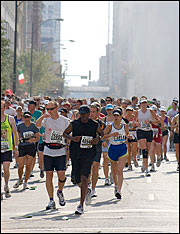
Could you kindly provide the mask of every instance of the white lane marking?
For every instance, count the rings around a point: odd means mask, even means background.
[[[112,233],[112,230],[127,230],[144,231],[148,231],[148,229],[150,229],[152,233],[152,231],[159,231],[157,232],[163,231],[167,232],[167,230],[178,230],[178,226],[168,226],[152,227],[133,227],[126,226],[122,227],[109,227],[105,228],[101,227],[84,227],[77,228],[77,227],[55,228],[51,227],[51,230],[54,231],[67,231],[65,232],[72,230],[72,231],[85,230],[89,231],[90,230],[91,232],[95,231],[110,230]],[[4,232],[8,232],[13,231],[13,232],[18,231],[27,231],[29,230],[30,232],[34,231],[38,231],[41,230],[41,233],[47,230],[49,231],[49,229],[47,228],[42,227],[38,228],[34,228],[30,229],[29,228],[25,229],[24,228],[12,229],[4,229]]]
[[[154,194],[149,194],[149,200],[154,200]]]

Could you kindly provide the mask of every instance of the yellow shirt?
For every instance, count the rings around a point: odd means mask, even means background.
[[[8,115],[5,115],[5,121],[3,122],[1,122],[1,152],[11,151],[13,149],[12,138],[12,128],[9,122],[9,120]]]

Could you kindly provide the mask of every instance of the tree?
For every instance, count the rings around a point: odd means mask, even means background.
[[[33,65],[32,74],[32,95],[47,94],[48,91],[54,88],[57,88],[62,81],[61,77],[57,76],[52,69],[53,65],[53,63],[50,58],[50,56],[46,53],[42,51],[33,51],[33,62],[32,67]],[[29,88],[30,80],[30,52],[26,52],[19,57],[17,62],[19,71],[20,70],[22,70],[25,78],[25,84],[21,85],[18,85],[18,93],[23,96],[24,92],[28,92],[29,94],[30,86]]]
[[[13,53],[10,48],[10,42],[6,37],[7,31],[4,26],[6,22],[1,20],[1,93],[8,88],[12,88],[12,79],[13,61]]]

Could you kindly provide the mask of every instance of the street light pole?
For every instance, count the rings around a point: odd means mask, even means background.
[[[32,23],[32,28],[31,43],[31,59],[30,74],[30,97],[32,97],[32,66],[33,52],[33,35],[34,27],[34,23]]]
[[[16,59],[17,43],[17,7],[18,9],[17,1],[15,1],[15,25],[14,40],[14,59],[13,74],[13,86],[12,90],[13,88],[13,93],[17,92],[16,91]]]

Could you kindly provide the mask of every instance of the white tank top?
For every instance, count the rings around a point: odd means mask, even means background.
[[[152,128],[151,124],[147,124],[143,121],[149,120],[150,122],[151,118],[151,115],[150,110],[148,107],[147,110],[144,114],[141,109],[139,110],[138,111],[138,119],[140,123],[140,126],[136,128],[139,129],[146,131],[152,130]]]
[[[122,127],[119,129],[117,129],[115,128],[113,122],[111,125],[111,130],[110,134],[114,133],[112,132],[117,132],[120,134],[116,137],[110,137],[110,144],[115,145],[124,144],[126,139],[125,134],[125,127],[124,123],[122,123]]]

